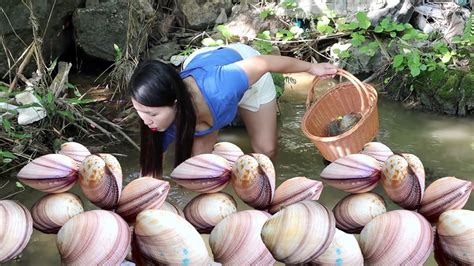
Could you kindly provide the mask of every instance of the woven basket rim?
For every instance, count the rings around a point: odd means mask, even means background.
[[[369,98],[369,106],[366,112],[362,113],[362,117],[352,128],[345,132],[339,135],[326,137],[318,136],[311,134],[306,127],[306,123],[309,118],[311,113],[315,110],[319,103],[325,100],[326,98],[331,96],[331,93],[344,87],[349,86],[355,86],[350,82],[342,82],[344,83],[339,83],[330,89],[326,92],[315,102],[311,106],[305,113],[302,120],[302,130],[306,136],[312,140],[323,142],[333,142],[338,140],[343,139],[351,135],[355,131],[368,119],[369,115],[373,112],[378,101],[378,95],[376,89],[371,85],[367,83],[363,83],[364,87],[375,96],[372,101]]]

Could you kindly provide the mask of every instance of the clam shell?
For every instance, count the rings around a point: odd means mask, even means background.
[[[231,167],[228,161],[222,157],[214,154],[202,154],[195,156],[188,159],[175,168],[170,175],[173,180],[178,184],[190,190],[201,193],[210,193],[217,192],[225,188],[230,180],[231,172]]]
[[[169,182],[149,177],[142,177],[132,181],[123,189],[116,212],[128,222],[133,222],[139,212],[148,209],[157,209],[163,204],[168,194],[170,187]]]
[[[256,209],[262,210],[268,208],[273,199],[275,191],[275,170],[273,164],[269,158],[262,154],[255,153],[250,155],[243,155],[237,160],[232,168],[232,185],[237,195],[247,204]]]
[[[437,226],[435,245],[435,258],[439,265],[474,265],[474,211],[470,210],[448,210],[440,215]]]
[[[33,224],[34,228],[44,233],[51,234],[51,233],[56,234],[62,226],[70,219],[74,216],[84,212],[82,200],[75,194],[64,192],[66,193],[50,194],[43,197],[34,204],[31,209],[31,213],[33,220]]]
[[[136,249],[132,249],[134,253],[134,257],[140,257],[152,264],[173,264],[196,265],[204,265],[210,262],[208,251],[202,238],[193,226],[183,218],[169,211],[153,210],[146,210],[139,213],[136,219],[135,229],[134,227]]]
[[[125,259],[130,247],[131,237],[130,230],[127,224],[121,217],[114,213],[103,210],[94,210],[79,214],[71,218],[59,231],[57,237],[57,245],[61,258],[62,264],[71,265],[118,265]]]
[[[226,217],[237,212],[237,204],[232,196],[226,193],[220,192],[216,192],[218,193],[202,194],[197,196],[190,201],[183,209],[186,220],[194,226],[199,233],[210,233],[214,226]]]
[[[85,158],[79,169],[79,184],[85,196],[95,205],[103,209],[112,210],[116,207],[120,198],[122,187],[122,172],[121,167],[117,159],[113,156],[109,154],[98,154],[96,155],[91,155]]]
[[[90,151],[83,145],[79,143],[75,142],[67,142],[62,144],[59,151],[57,152],[60,154],[65,155],[75,160],[79,167],[82,162],[87,156],[91,155]]]
[[[348,195],[338,202],[334,208],[333,211],[336,221],[336,227],[347,233],[359,233],[367,223],[377,216],[386,212],[386,205],[384,199],[378,194],[370,192]]]
[[[210,235],[209,240],[210,247],[214,255],[214,260],[225,265],[273,265],[275,261],[271,254],[262,241],[260,234],[263,225],[271,215],[265,212],[254,210],[248,210],[235,213],[228,216],[215,226]]]
[[[221,156],[229,161],[230,165],[233,165],[238,158],[243,155],[244,155],[243,151],[236,145],[232,143],[228,142],[219,142],[214,145],[214,147],[212,153]]]
[[[329,265],[338,266],[343,265],[360,266],[364,265],[364,259],[358,243],[354,235],[346,233],[340,230],[336,229],[335,234],[333,240],[326,251],[318,257],[311,262],[312,265]]]
[[[402,153],[404,154],[396,154],[389,157],[385,162],[382,168],[382,177],[381,179],[384,190],[391,200],[403,208],[413,210],[419,208],[424,193],[425,185],[425,174],[423,165],[419,158],[412,154]]]
[[[24,250],[30,239],[33,229],[33,222],[30,213],[26,207],[12,200],[0,200],[0,263],[5,263],[19,255]]]
[[[369,142],[364,145],[362,151],[359,153],[364,154],[370,156],[374,158],[382,164],[386,161],[387,158],[394,154],[390,148],[384,144],[379,142]]]
[[[365,263],[369,265],[423,265],[428,258],[431,252],[433,243],[433,234],[430,223],[424,217],[417,213],[406,210],[395,210],[379,215],[367,224],[361,232],[359,241],[361,249],[365,259]]]
[[[323,185],[322,182],[304,177],[296,177],[286,180],[276,189],[274,198],[268,211],[269,213],[273,214],[280,210],[281,207],[293,204],[294,203],[305,200],[318,200],[320,196],[323,189]]]
[[[335,231],[335,220],[331,211],[326,207],[314,201],[305,200],[288,206],[282,209],[266,221],[262,229],[261,236],[264,243],[276,260],[288,264],[294,264],[310,262],[325,252],[328,248],[333,239]]]
[[[22,168],[17,175],[18,179],[25,184],[35,189],[48,193],[59,193],[67,191],[73,186],[77,179],[78,167],[75,161],[69,157],[59,154],[48,154],[35,159]]]
[[[332,187],[352,193],[360,193],[367,192],[375,188],[380,178],[380,173],[381,167],[379,162],[375,159],[367,155],[361,154],[350,154],[336,160],[324,168],[320,175],[323,181]]]
[[[459,179],[455,177],[445,177],[436,180],[425,189],[425,194],[421,202],[421,206],[418,212],[421,214],[431,222],[436,222],[439,216],[445,211],[453,209],[462,209],[468,200],[473,187],[472,182],[470,181]]]
[[[162,205],[158,208],[157,208],[158,210],[169,211],[178,215],[184,218],[185,217],[184,214],[183,210],[174,204],[170,202],[166,201],[164,201]]]

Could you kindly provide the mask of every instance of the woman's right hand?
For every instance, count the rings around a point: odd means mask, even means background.
[[[338,67],[332,64],[328,63],[315,63],[317,64],[312,64],[307,72],[314,75],[318,76],[321,79],[325,79],[334,78],[335,74],[337,73]]]

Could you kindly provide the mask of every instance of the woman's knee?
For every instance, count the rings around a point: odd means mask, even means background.
[[[276,159],[275,158],[277,154],[277,144],[275,143],[271,144],[266,144],[262,145],[261,143],[257,143],[253,145],[252,144],[254,152],[263,154],[267,156],[272,159]]]

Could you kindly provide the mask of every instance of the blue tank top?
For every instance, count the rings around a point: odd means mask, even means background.
[[[238,66],[232,63],[242,60],[242,58],[238,52],[230,48],[221,48],[219,49],[210,51],[199,54],[194,58],[180,74],[182,79],[191,76],[193,77],[204,98],[207,103],[213,119],[213,123],[212,127],[206,130],[195,132],[195,136],[200,136],[208,134],[229,124],[235,119],[238,109],[238,104],[249,87],[249,82],[246,73]],[[164,133],[163,150],[166,150],[169,144],[174,141],[176,128],[174,122]]]

